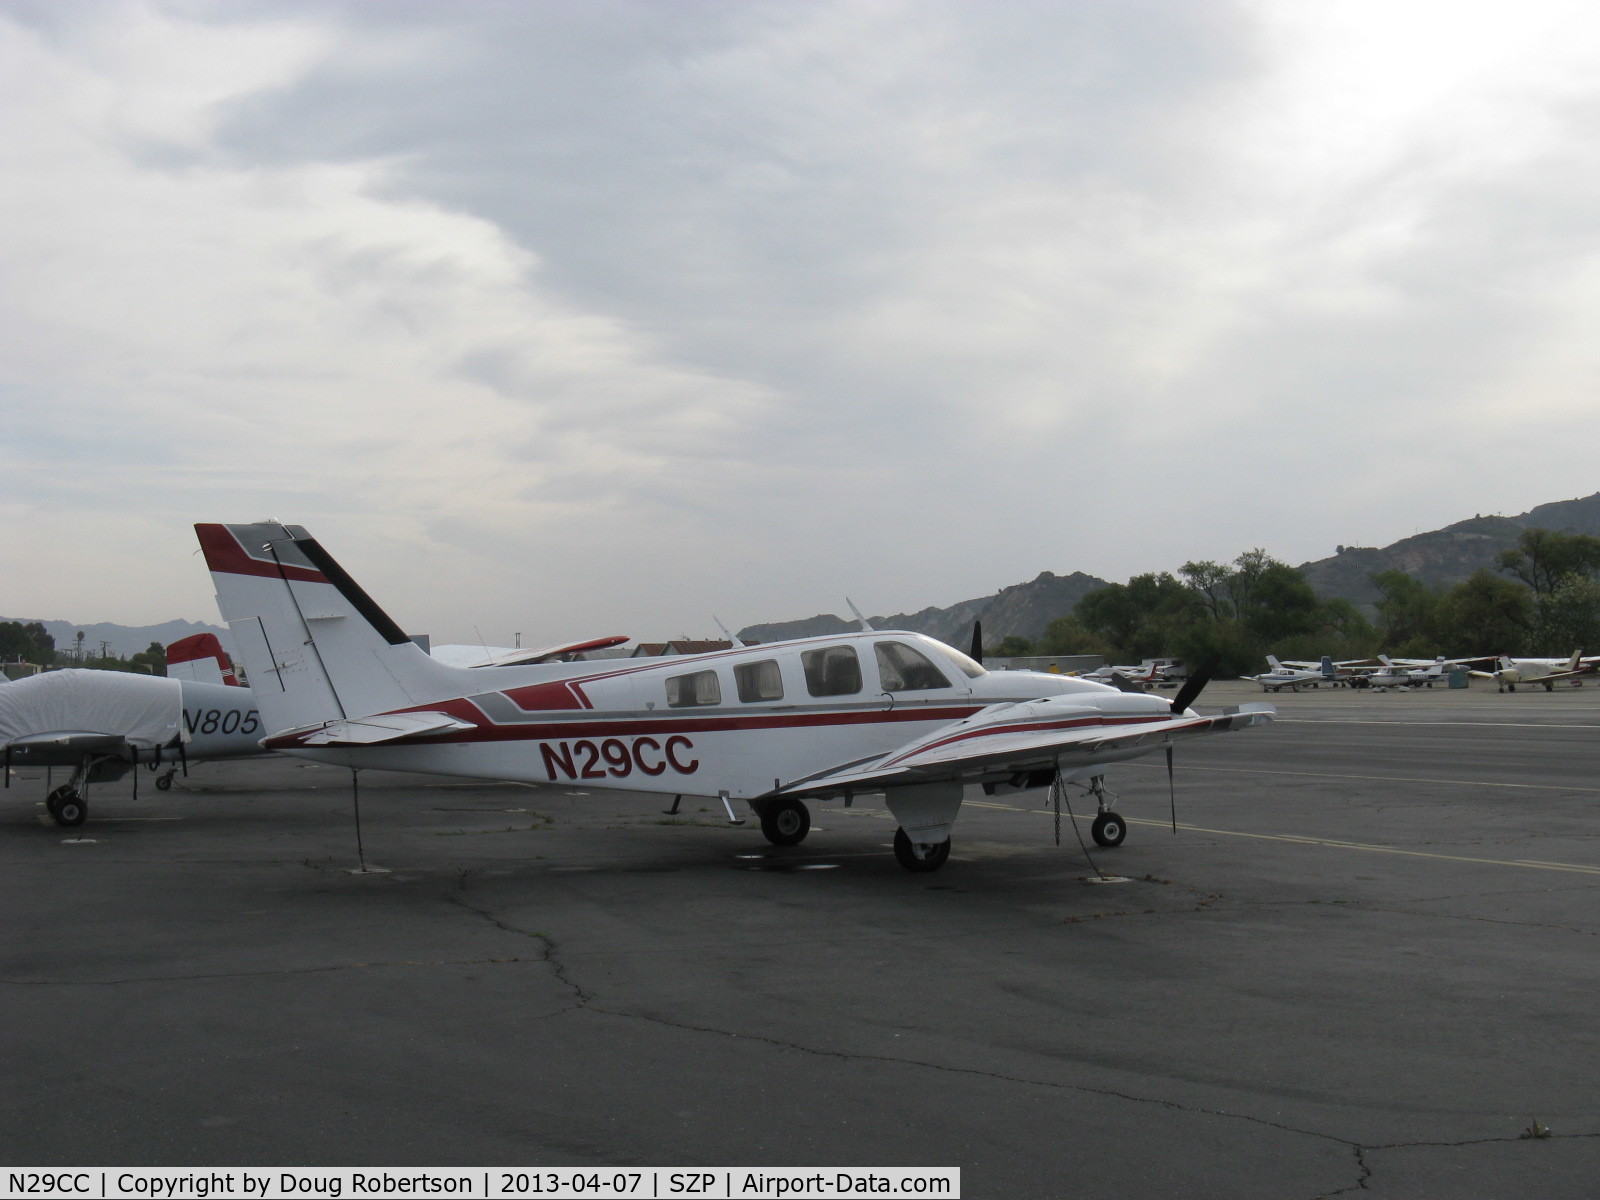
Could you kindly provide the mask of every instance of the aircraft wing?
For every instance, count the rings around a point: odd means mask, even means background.
[[[477,668],[508,666],[532,663],[555,656],[609,648],[623,644],[631,639],[626,634],[533,648],[510,649],[498,647],[487,647],[447,645],[436,647],[430,652],[432,656],[453,666]]]
[[[848,763],[775,789],[769,796],[823,796],[945,781],[978,782],[1003,780],[1020,773],[1054,768],[1058,761],[1067,770],[1142,749],[1152,749],[1182,738],[1243,728],[1270,721],[1276,712],[1269,704],[1245,704],[1216,716],[1143,714],[1121,715],[1073,704],[1071,697],[1058,697],[1018,704],[999,705],[944,727],[884,755]]]

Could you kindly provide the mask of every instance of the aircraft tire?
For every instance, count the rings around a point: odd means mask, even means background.
[[[808,809],[802,801],[795,799],[781,799],[768,802],[762,806],[760,817],[762,833],[773,845],[786,846],[799,845],[809,833],[811,823]]]
[[[919,847],[912,841],[902,828],[897,828],[893,843],[896,859],[903,868],[911,872],[920,873],[935,871],[942,867],[948,859],[952,841],[948,838],[941,843]]]
[[[1126,836],[1127,828],[1124,819],[1114,812],[1103,812],[1096,817],[1091,828],[1092,836],[1096,843],[1103,847],[1116,847],[1122,844]]]
[[[170,790],[173,784],[173,778],[170,774],[158,776],[155,780],[155,785],[158,790],[162,791],[166,791]]]
[[[51,795],[55,801],[55,806],[51,813],[57,824],[66,827],[78,827],[84,823],[87,813],[87,804],[78,793],[64,787]]]

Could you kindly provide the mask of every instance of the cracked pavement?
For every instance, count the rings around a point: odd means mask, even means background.
[[[1040,794],[1002,795],[964,809],[950,865],[929,877],[904,874],[887,849],[894,825],[873,805],[816,807],[816,833],[785,851],[685,800],[683,820],[664,821],[657,798],[364,773],[361,785],[365,857],[387,871],[358,875],[346,772],[285,761],[200,767],[170,792],[98,788],[79,844],[40,819],[41,781],[17,778],[0,814],[5,906],[0,975],[8,1018],[0,1136],[12,1165],[955,1165],[968,1197],[1579,1197],[1600,1191],[1596,932],[1600,930],[1600,688],[1550,694],[1309,692],[1279,696],[1280,724],[1179,749],[1176,837],[1168,827],[1164,762],[1114,771],[1130,838],[1095,861],[1127,882],[1099,885],[1068,829],[1058,849]],[[1250,697],[1240,685],[1213,685],[1206,708]]]

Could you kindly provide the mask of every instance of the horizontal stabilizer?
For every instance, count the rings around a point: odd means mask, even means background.
[[[379,715],[356,720],[341,720],[310,728],[285,732],[266,739],[263,744],[270,749],[289,749],[306,746],[361,746],[393,741],[403,738],[471,729],[473,725],[440,712],[406,712]]]

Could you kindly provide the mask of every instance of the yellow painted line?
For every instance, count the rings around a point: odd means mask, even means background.
[[[1197,771],[1295,777],[1336,779],[1393,783],[1414,783],[1438,785],[1556,791],[1561,792],[1584,792],[1600,794],[1600,788],[1576,786],[1544,785],[1473,780],[1459,780],[1424,777],[1375,776],[1316,772],[1265,770],[1250,768],[1207,767],[1185,764],[1181,769],[1185,771]],[[1154,764],[1136,764],[1147,766]]]
[[[1269,834],[1216,829],[1179,823],[1177,828],[1184,831],[1223,836],[1282,842],[1298,845],[1355,850],[1409,857],[1594,875],[1600,875],[1600,866],[1529,860],[1503,860],[1408,850],[1392,847],[1297,835]],[[1012,812],[1052,815],[1052,809],[1033,809],[987,801],[967,801],[965,806]],[[1124,818],[1131,824],[1171,829],[1171,821],[1131,818]],[[1085,814],[1072,814],[1077,821],[1092,822],[1095,817]],[[874,809],[858,815],[886,815]],[[1506,786],[1542,786],[1538,785],[1501,785]],[[839,812],[853,812],[840,808]]]
[[[1341,849],[1349,849],[1403,856],[1490,865],[1519,867],[1594,875],[1600,875],[1600,866],[1520,860],[1502,860],[1407,850],[1398,848],[1328,839],[1316,839],[1290,835],[1276,835],[1204,828],[1179,823],[1180,830],[1226,836],[1287,842]],[[1128,819],[1130,824],[1138,824],[1170,829],[1170,822],[1144,819]]]
[[[1583,874],[1600,875],[1600,866],[1527,860],[1503,860],[1408,850],[1391,847],[1296,835],[1279,835],[1215,829],[1181,823],[1176,827],[1183,831],[1340,849],[1349,849],[1403,856],[1501,866],[1507,866]],[[968,805],[994,809],[1052,815],[1052,809],[1026,809],[989,802],[970,801]],[[1130,818],[1125,818],[1130,823],[1166,829],[1172,828],[1170,821]],[[1074,814],[1077,821],[1093,821],[1093,816]]]

